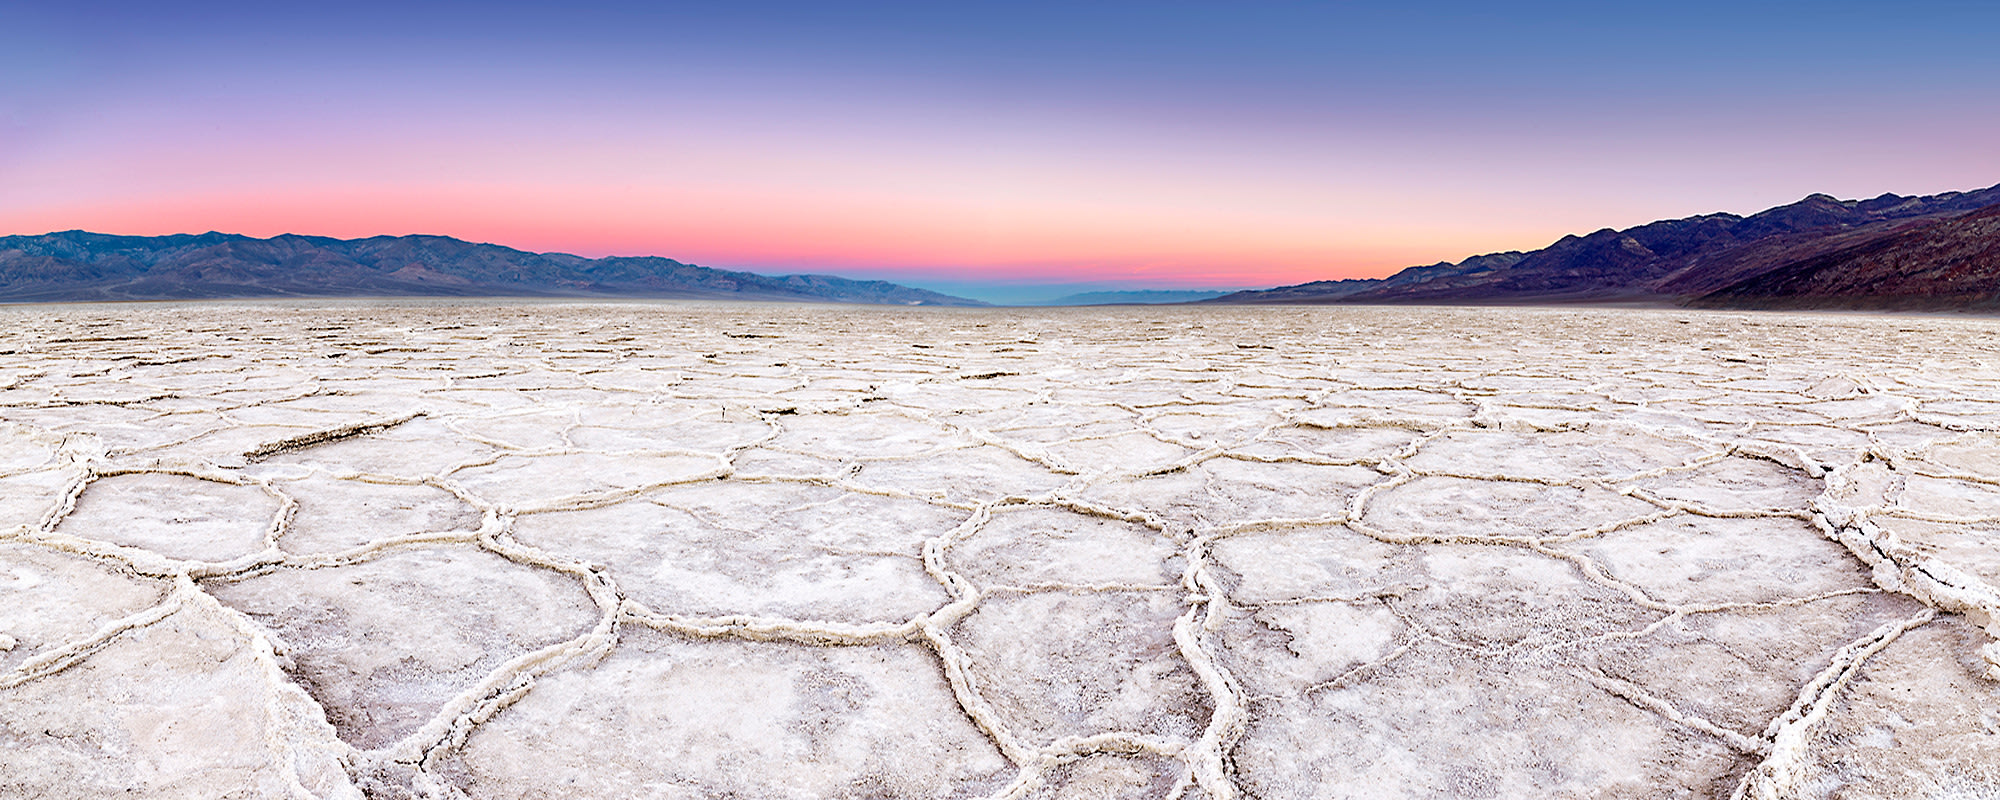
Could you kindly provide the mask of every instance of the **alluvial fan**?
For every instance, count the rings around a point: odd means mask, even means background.
[[[1312,308],[945,310],[750,305],[330,302],[4,308],[0,336],[0,797],[934,798],[1987,797],[2000,790],[2000,325],[1990,320],[1637,311]]]

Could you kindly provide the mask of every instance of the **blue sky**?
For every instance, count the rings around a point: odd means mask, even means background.
[[[950,3],[304,4],[0,4],[0,229],[9,234],[73,228],[144,234],[209,229],[342,235],[425,232],[582,254],[647,253],[756,272],[819,271],[947,285],[1074,283],[1109,286],[1251,286],[1364,275],[1481,252],[1537,247],[1563,234],[1721,210],[1750,212],[1819,191],[1852,197],[1981,188],[2000,180],[2000,3]]]

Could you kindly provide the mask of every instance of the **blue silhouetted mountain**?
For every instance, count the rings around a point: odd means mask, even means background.
[[[617,257],[594,259],[559,253],[537,253],[437,236],[382,236],[350,240],[286,234],[266,239],[219,233],[141,237],[69,231],[42,235],[0,237],[0,301],[98,301],[273,297],[414,296],[630,297],[972,306],[984,303],[881,281],[854,280],[825,275],[771,276],[701,267],[659,257]]]

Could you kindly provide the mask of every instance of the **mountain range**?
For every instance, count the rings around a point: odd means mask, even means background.
[[[381,236],[351,240],[287,234],[264,239],[225,233],[139,237],[68,231],[43,235],[0,237],[0,302],[142,300],[267,297],[414,296],[645,297],[975,306],[985,303],[882,281],[854,280],[824,275],[769,276],[701,267],[659,257],[611,257],[594,259],[559,253],[536,253],[440,236]]]
[[[1403,270],[1386,278],[1321,281],[1205,298],[1194,292],[1138,291],[1088,293],[1052,301],[1057,304],[1184,302],[1219,304],[1625,304],[1736,308],[1924,310],[2000,310],[2000,186],[1977,191],[1843,201],[1822,193],[1748,216],[1717,213],[1565,237],[1540,250],[1492,253]],[[0,302],[144,300],[258,297],[414,296],[644,297],[974,306],[986,303],[892,283],[815,275],[770,276],[702,267],[660,257],[589,258],[561,253],[536,253],[440,236],[380,236],[351,240],[287,234],[264,239],[221,233],[143,237],[69,231],[42,235],[0,237]]]
[[[1564,238],[1538,251],[1483,254],[1460,261],[1408,268],[1386,278],[1324,281],[1230,294],[1202,302],[1228,304],[1539,304],[1562,303],[1674,305],[1725,308],[1834,308],[1893,310],[2000,309],[2000,185],[1983,190],[1912,197],[1888,194],[1867,200],[1840,200],[1822,193],[1748,216],[1716,213]]]

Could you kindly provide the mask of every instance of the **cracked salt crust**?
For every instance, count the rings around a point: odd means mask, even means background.
[[[320,303],[6,307],[0,357],[0,797],[912,797],[916,798],[1975,797],[2000,788],[2000,336],[1983,320],[1515,309],[923,310],[670,304]]]

